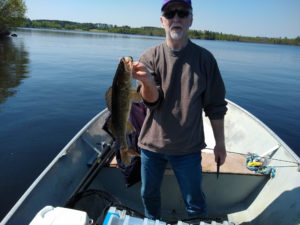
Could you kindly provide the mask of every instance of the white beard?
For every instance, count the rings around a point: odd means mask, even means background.
[[[183,26],[180,24],[172,24],[172,26],[170,28],[170,36],[173,40],[177,40],[178,42],[178,40],[182,39],[183,35]],[[180,29],[179,31],[173,30],[173,27],[181,27],[181,31]]]
[[[174,31],[170,31],[170,35],[173,40],[180,40],[182,38],[183,34],[183,32],[182,31],[178,32]]]

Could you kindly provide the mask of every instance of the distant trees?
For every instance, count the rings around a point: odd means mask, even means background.
[[[25,2],[22,0],[0,0],[0,37],[3,36],[9,35],[10,31],[9,32],[9,28],[14,27],[21,26],[24,21],[25,17],[24,17],[26,10]]]
[[[80,23],[67,21],[51,20],[32,20],[27,19],[24,26],[32,28],[47,28],[56,29],[73,30],[94,31],[107,32],[111,33],[132,34],[154,36],[164,36],[165,34],[164,29],[155,27],[148,27],[132,28],[128,26],[120,26],[98,23]],[[193,39],[215,40],[234,41],[243,42],[266,43],[275,44],[296,45],[300,46],[300,36],[294,39],[282,38],[253,37],[242,36],[230,34],[225,34],[217,32],[196,30],[189,30],[189,37]]]
[[[44,28],[72,30],[82,30],[86,31],[95,30],[108,30],[108,29],[113,27],[114,26],[105,24],[97,23],[80,23],[68,21],[52,20],[34,20],[26,19],[26,22],[24,23],[24,27],[37,28]]]
[[[25,25],[23,26],[27,27],[29,23],[30,25],[30,27],[37,28],[59,29],[61,29],[64,27],[62,26],[61,25],[61,24],[54,22],[56,21],[40,20],[33,20],[35,21],[26,20]]]
[[[113,33],[131,34],[141,35],[156,36],[164,36],[164,31],[162,28],[150,27],[132,28],[128,26],[124,26],[120,27],[115,26],[106,30],[108,31],[106,32]]]

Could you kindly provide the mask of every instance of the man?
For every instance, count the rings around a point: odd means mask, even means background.
[[[134,63],[133,76],[138,82],[138,89],[147,107],[147,114],[140,134],[138,143],[142,150],[141,154],[142,166],[141,170],[142,178],[142,185],[141,192],[146,216],[152,219],[160,218],[160,188],[167,163],[171,164],[180,187],[186,206],[186,211],[190,217],[200,217],[207,216],[207,209],[204,195],[202,191],[202,183],[201,150],[205,147],[202,117],[202,108],[209,118],[212,126],[216,143],[214,150],[216,162],[224,163],[226,156],[224,136],[224,116],[226,112],[225,89],[216,61],[210,52],[192,43],[188,37],[188,32],[193,20],[191,0],[164,0],[162,7],[161,24],[166,33],[166,41],[148,50],[140,56],[140,61]]]

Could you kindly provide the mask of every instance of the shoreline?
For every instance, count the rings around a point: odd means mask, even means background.
[[[128,26],[119,26],[107,24],[97,23],[81,23],[68,21],[54,20],[34,20],[26,19],[25,25],[21,28],[32,28],[60,30],[71,31],[97,32],[108,33],[129,34],[136,35],[151,36],[164,37],[165,33],[163,28],[153,27],[146,27],[132,28]],[[255,43],[272,44],[283,45],[300,46],[300,35],[295,38],[286,38],[260,37],[244,36],[232,34],[226,34],[218,32],[195,30],[189,30],[189,39],[212,40],[232,41],[241,42]]]
[[[76,29],[72,30],[66,29],[48,28],[38,27],[17,27],[12,31],[17,31],[18,29],[23,30],[37,30],[44,31],[63,32],[70,32],[93,33],[99,33],[107,35],[128,35],[144,37],[153,38],[163,38],[166,36],[160,35],[154,35],[142,34],[114,32],[110,32],[106,30],[91,29],[91,30]],[[252,41],[247,39],[243,40],[237,40],[217,39],[206,39],[190,37],[190,39],[198,40],[215,41],[235,42],[244,43],[264,44],[278,45],[282,45],[300,47],[300,43],[292,45],[294,44],[275,43],[263,41]],[[10,37],[12,35],[10,35],[6,37]]]

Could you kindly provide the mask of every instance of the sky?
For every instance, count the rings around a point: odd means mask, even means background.
[[[295,38],[300,35],[300,0],[192,0],[194,20],[191,29],[198,30],[206,30],[223,33],[247,36],[252,36],[284,38],[284,37]],[[24,0],[27,8],[26,18],[32,19],[45,19],[66,20],[76,22],[104,23],[118,26],[127,25],[131,27],[136,27],[149,26],[160,27],[160,12],[162,0],[60,0]]]

